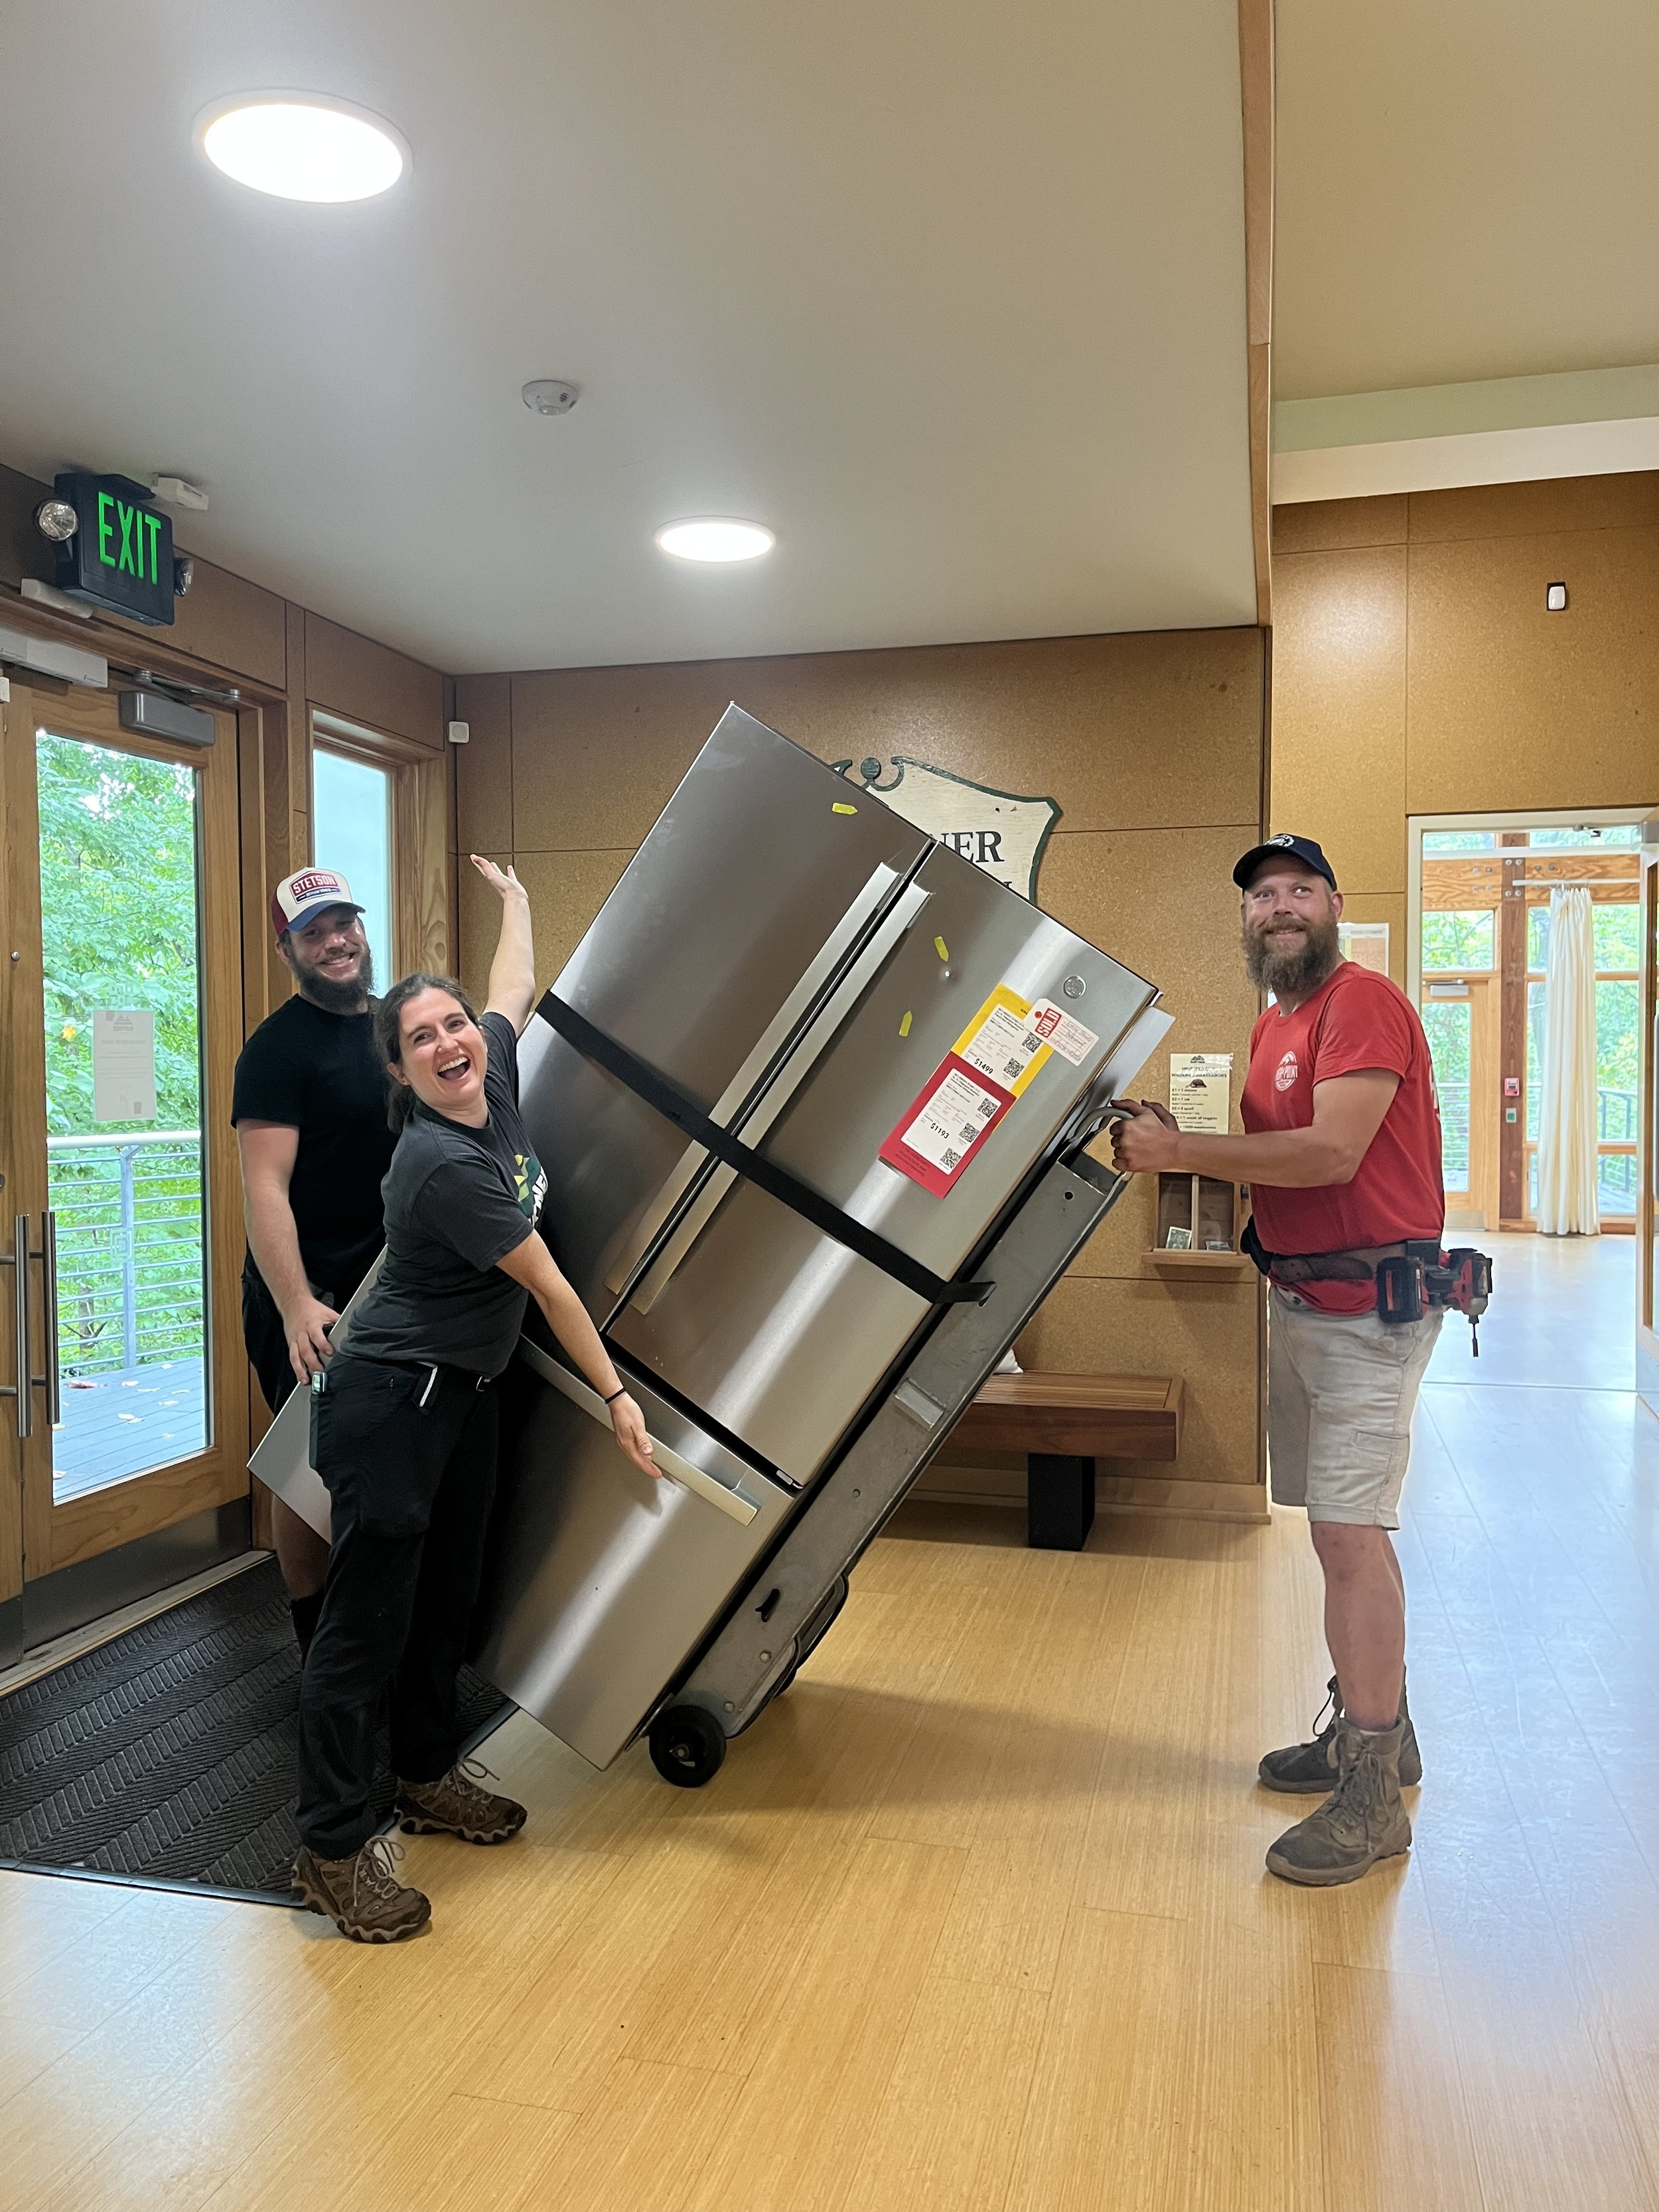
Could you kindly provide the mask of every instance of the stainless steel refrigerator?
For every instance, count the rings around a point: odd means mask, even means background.
[[[787,1680],[835,1616],[850,1567],[1117,1195],[1119,1182],[1082,1152],[1112,1092],[1130,1079],[1167,1025],[1155,988],[735,705],[728,709],[528,1026],[519,1051],[523,1118],[550,1181],[542,1229],[644,1409],[664,1476],[654,1482],[622,1458],[599,1400],[571,1371],[534,1310],[508,1385],[507,1434],[477,1664],[521,1705],[598,1765],[644,1730],[667,1778],[697,1784]]]

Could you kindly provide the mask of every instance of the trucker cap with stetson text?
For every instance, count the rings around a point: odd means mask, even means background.
[[[1256,870],[1267,860],[1293,857],[1322,877],[1335,890],[1337,882],[1331,866],[1316,841],[1289,833],[1280,833],[1252,848],[1237,861],[1232,872],[1232,880],[1242,889],[1247,889]]]
[[[301,927],[328,908],[343,906],[360,915],[365,909],[353,899],[348,880],[336,871],[311,867],[290,874],[277,884],[270,900],[270,919],[278,941],[291,928]]]

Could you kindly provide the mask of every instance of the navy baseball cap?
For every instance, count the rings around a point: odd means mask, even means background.
[[[1322,877],[1334,890],[1337,888],[1335,875],[1319,843],[1310,839],[1288,833],[1281,833],[1253,848],[1238,860],[1232,872],[1232,880],[1242,889],[1247,888],[1255,871],[1265,860],[1293,856]]]

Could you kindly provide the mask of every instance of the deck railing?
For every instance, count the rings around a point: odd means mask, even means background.
[[[47,1137],[49,1201],[58,1218],[60,1368],[65,1377],[124,1371],[153,1360],[200,1356],[204,1337],[201,1133],[192,1130],[106,1135]]]

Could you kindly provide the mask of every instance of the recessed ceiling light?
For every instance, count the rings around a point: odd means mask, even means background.
[[[369,112],[325,95],[289,92],[243,94],[216,102],[197,118],[194,136],[208,159],[222,172],[250,188],[286,198],[316,203],[344,203],[376,196],[395,185],[411,159],[408,143],[392,125]]]
[[[705,562],[731,562],[751,559],[770,551],[775,542],[774,532],[760,524],[728,518],[698,518],[682,520],[664,526],[656,534],[655,542],[662,550],[680,558]]]

